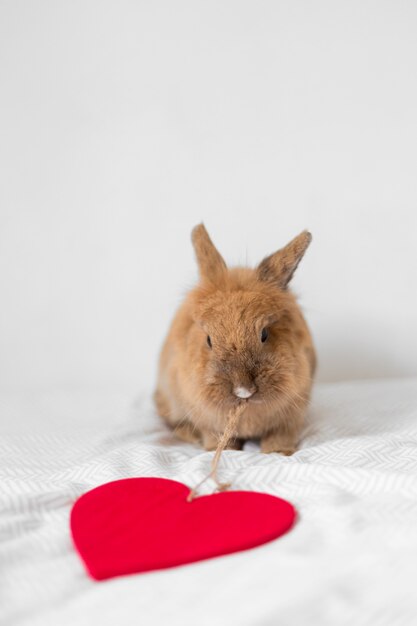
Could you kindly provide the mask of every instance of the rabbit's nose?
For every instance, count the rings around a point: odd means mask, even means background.
[[[239,398],[242,399],[247,399],[251,397],[256,391],[256,387],[252,386],[249,388],[242,386],[238,386],[234,388],[234,395]]]

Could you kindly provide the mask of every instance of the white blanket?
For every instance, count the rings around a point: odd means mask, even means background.
[[[208,471],[212,454],[178,441],[157,418],[147,397],[129,409],[111,410],[105,394],[55,393],[39,396],[4,396],[1,402],[2,433],[0,444],[0,624],[21,626],[148,625],[192,626],[307,625],[369,624],[393,626],[417,623],[417,379],[317,385],[302,448],[293,456],[262,455],[254,443],[247,444],[243,452],[226,451],[220,463],[220,478],[233,482],[234,488],[272,493],[293,501],[300,514],[295,528],[280,539],[253,550],[164,571],[129,576],[98,583],[89,579],[69,540],[68,519],[71,505],[78,496],[101,483],[129,476],[166,476],[194,486]],[[54,427],[53,418],[67,426]]]

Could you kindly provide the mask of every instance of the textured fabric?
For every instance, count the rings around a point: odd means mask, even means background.
[[[255,492],[235,491],[211,494],[187,500],[190,488],[179,482],[161,478],[143,477],[112,481],[89,491],[76,501],[71,512],[71,530],[74,543],[90,575],[99,581],[116,576],[167,568],[198,561],[255,547],[277,538],[291,528],[295,518],[295,511],[291,504],[275,496]]]
[[[243,452],[225,451],[219,465],[220,480],[233,482],[235,489],[263,491],[292,501],[300,515],[293,529],[278,540],[254,549],[169,570],[117,578],[99,584],[89,579],[72,545],[68,528],[70,508],[79,495],[105,482],[133,476],[163,476],[193,486],[207,474],[213,454],[178,441],[157,418],[146,398],[129,411],[112,399],[111,417],[105,390],[97,393],[97,411],[90,395],[83,402],[83,394],[52,392],[50,397],[3,396],[0,400],[4,434],[0,438],[0,623],[15,626],[73,626],[144,624],[240,626],[283,624],[333,626],[340,624],[395,626],[416,624],[417,602],[417,380],[394,380],[320,385],[315,389],[308,429],[300,450],[293,457],[260,454],[257,444],[247,444]],[[22,418],[22,412],[39,432],[30,434],[29,425],[18,433],[6,434]],[[67,423],[66,428],[53,426],[53,417]],[[39,428],[45,413],[48,428]],[[205,484],[202,492],[209,493],[213,486]]]

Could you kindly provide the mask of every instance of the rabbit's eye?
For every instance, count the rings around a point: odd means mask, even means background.
[[[267,340],[268,336],[268,330],[267,328],[263,328],[261,334],[261,342],[263,343]]]
[[[210,348],[212,348],[212,344],[210,336],[207,336],[207,343]]]

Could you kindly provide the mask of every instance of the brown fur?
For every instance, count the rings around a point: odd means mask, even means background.
[[[202,223],[194,229],[192,236],[200,272],[200,282],[186,297],[176,314],[161,352],[157,387],[154,397],[159,414],[173,427],[178,435],[187,441],[198,441],[208,449],[214,449],[224,429],[230,409],[238,403],[246,403],[246,408],[239,420],[237,438],[229,447],[239,448],[246,438],[260,438],[262,452],[279,452],[291,455],[297,447],[310,394],[315,366],[315,352],[310,333],[295,298],[286,287],[311,240],[311,234],[303,232],[281,250],[263,260],[257,269],[241,268],[227,269],[226,264],[212,243]],[[257,391],[250,399],[242,400],[233,395],[234,386],[243,386]],[[260,335],[264,327],[268,328],[268,338],[263,344]],[[211,337],[212,347],[207,344],[207,335]]]

